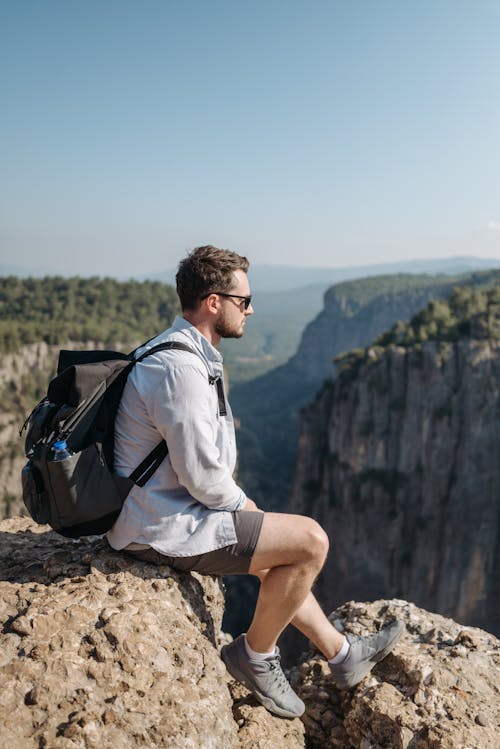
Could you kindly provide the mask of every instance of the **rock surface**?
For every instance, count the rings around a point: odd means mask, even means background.
[[[348,603],[336,610],[329,618],[348,634],[361,635],[373,631],[374,620],[381,626],[396,618],[406,622],[407,631],[392,653],[384,659],[358,687],[348,693],[339,693],[331,683],[325,661],[314,655],[302,662],[296,682],[307,707],[304,720],[310,748],[352,749],[498,749],[500,742],[500,641],[482,630],[462,626],[451,620],[427,612],[403,601],[389,601],[378,601],[370,604]]]
[[[392,345],[378,353],[377,348],[368,349],[368,361],[346,378],[339,377],[331,387],[325,389],[304,413],[298,460],[290,511],[312,515],[326,529],[333,544],[323,579],[319,584],[319,598],[330,609],[347,599],[403,598],[467,624],[479,626],[496,634],[500,633],[500,503],[500,340],[462,340],[452,343],[429,341],[417,347],[404,348]],[[334,588],[327,580],[336,580]]]
[[[406,621],[407,632],[393,653],[354,690],[341,694],[330,681],[326,660],[311,652],[291,676],[307,707],[303,721],[274,718],[229,677],[217,652],[225,636],[220,632],[224,594],[219,580],[141,563],[110,551],[101,539],[69,541],[23,518],[0,522],[0,590],[2,605],[0,644],[0,749],[307,749],[497,749],[500,726],[500,641],[480,630],[465,627],[401,601],[345,604],[330,617],[346,633],[363,634],[397,617]]]
[[[300,720],[284,721],[271,715],[234,684],[234,699],[228,688],[230,679],[219,656],[224,595],[218,579],[190,574],[177,574],[168,567],[154,567],[110,551],[103,540],[89,539],[76,542],[67,540],[22,518],[0,522],[1,559],[0,574],[2,632],[0,636],[0,749],[92,749],[129,749],[151,747],[174,749],[251,749],[259,747],[304,747],[304,728]]]

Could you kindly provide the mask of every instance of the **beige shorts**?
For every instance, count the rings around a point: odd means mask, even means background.
[[[174,557],[161,554],[151,547],[139,550],[127,548],[123,551],[142,561],[158,564],[166,564],[178,570],[185,571],[195,571],[202,574],[225,575],[247,574],[259,537],[263,521],[264,513],[260,512],[239,511],[233,513],[237,542],[231,545],[199,555],[186,557]]]

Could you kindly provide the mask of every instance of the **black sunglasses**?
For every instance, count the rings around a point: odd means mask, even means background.
[[[252,295],[245,296],[239,295],[230,294],[222,292],[214,292],[216,291],[208,293],[201,298],[203,299],[207,298],[211,294],[215,294],[219,296],[239,299],[243,301],[245,310],[249,308],[252,300]]]

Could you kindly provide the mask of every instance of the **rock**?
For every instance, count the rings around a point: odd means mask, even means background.
[[[177,573],[167,566],[155,567],[111,551],[103,539],[68,540],[22,517],[0,522],[1,559],[0,564],[1,631],[0,638],[0,749],[93,749],[155,749],[248,749],[286,746],[292,749],[304,748],[304,728],[300,720],[284,721],[271,715],[231,681],[219,656],[224,598],[219,578]]]
[[[311,749],[462,749],[498,749],[500,728],[500,641],[484,631],[463,626],[436,614],[430,614],[410,603],[394,600],[368,604],[349,602],[332,613],[330,619],[348,634],[362,635],[374,630],[374,622],[380,627],[396,618],[406,622],[407,631],[392,653],[383,660],[359,686],[349,692],[339,692],[331,682],[325,660],[311,653],[302,664],[296,676],[296,685],[307,706],[304,722]],[[463,650],[455,653],[458,642]]]
[[[406,621],[407,633],[395,649],[356,689],[343,694],[332,684],[326,660],[311,652],[290,677],[308,707],[303,721],[281,719],[271,715],[228,675],[218,654],[220,643],[228,637],[220,631],[224,602],[220,580],[142,563],[109,550],[103,539],[68,540],[23,518],[0,522],[0,589],[2,630],[0,636],[0,749],[231,749],[411,749],[497,749],[500,726],[500,642],[491,635],[429,613],[403,601],[379,601],[372,604],[348,603],[331,614],[331,620],[347,633],[362,634],[397,617]]]
[[[376,358],[352,367],[319,394],[314,404],[304,410],[295,479],[288,511],[313,516],[328,533],[333,547],[317,589],[319,599],[330,610],[349,598],[372,600],[379,598],[403,598],[456,620],[500,634],[500,519],[498,498],[500,491],[499,431],[500,385],[500,340],[462,338],[456,342],[430,341],[406,348],[394,345],[379,349]]]
[[[310,402],[325,379],[332,379],[337,371],[333,359],[343,352],[368,345],[398,320],[406,320],[425,306],[430,299],[439,299],[448,295],[456,284],[463,284],[471,280],[465,276],[459,279],[442,276],[431,277],[426,275],[398,274],[344,282],[333,285],[324,295],[324,308],[305,328],[296,354],[285,364],[249,381],[236,384],[231,391],[231,407],[242,424],[238,432],[239,456],[238,473],[246,488],[247,493],[260,505],[278,511],[288,511],[287,502],[296,458],[301,456],[301,446],[297,449],[300,408]],[[481,283],[481,279],[478,275],[475,282]]]

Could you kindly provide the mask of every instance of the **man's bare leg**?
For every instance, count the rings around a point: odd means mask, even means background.
[[[351,688],[360,682],[380,659],[388,653],[402,634],[404,625],[395,621],[383,630],[363,638],[348,640],[330,623],[311,592],[311,587],[325,560],[328,549],[328,537],[316,522],[307,517],[281,514],[266,513],[249,571],[260,578],[261,586],[253,619],[247,634],[222,647],[221,655],[230,674],[248,687],[268,710],[280,716],[293,717],[303,715],[305,704],[292,689],[279,665],[279,654],[275,652],[276,641],[285,627],[291,622],[317,645],[329,661],[334,683],[341,688]]]
[[[321,608],[314,594],[310,593],[290,623],[294,626],[312,642],[328,661],[338,654],[344,642],[344,637],[331,623]]]
[[[280,634],[290,622],[314,642],[327,658],[332,658],[341,648],[344,638],[328,620],[311,592],[312,586],[324,563],[328,549],[328,538],[319,525],[310,518],[303,516],[272,513],[266,513],[258,543],[248,573],[257,575],[262,582],[253,619],[246,636],[248,644],[256,652],[268,652],[272,651]]]

